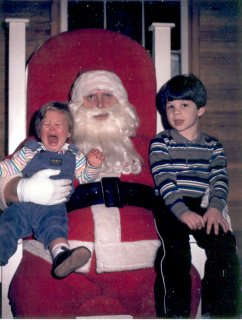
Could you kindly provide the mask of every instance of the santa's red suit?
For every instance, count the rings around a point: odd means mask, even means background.
[[[121,81],[115,74],[105,71],[92,71],[83,74],[77,79],[73,88],[70,105],[75,119],[75,141],[85,155],[93,146],[101,149],[105,156],[105,163],[102,174],[104,182],[97,181],[92,186],[80,186],[83,190],[79,202],[85,202],[87,207],[69,212],[69,237],[70,245],[74,247],[84,245],[91,250],[92,256],[88,264],[66,278],[59,280],[53,279],[50,273],[52,260],[48,250],[44,250],[43,245],[33,239],[24,241],[24,251],[23,260],[15,276],[10,291],[12,310],[19,317],[44,318],[67,318],[81,316],[108,315],[128,315],[145,318],[150,317],[154,318],[155,314],[153,290],[155,275],[153,266],[156,253],[160,243],[155,230],[152,212],[141,206],[147,196],[146,189],[137,195],[138,190],[134,189],[135,195],[131,194],[136,182],[152,186],[147,159],[141,159],[139,154],[148,155],[148,141],[144,141],[142,137],[136,137],[136,147],[132,144],[130,137],[136,135],[136,131],[139,125],[139,120],[134,108],[129,104],[127,93],[123,86]],[[87,110],[81,107],[82,103],[82,98],[93,90],[108,90],[117,97],[120,105],[113,108],[97,110],[94,112],[110,112],[109,120],[105,120],[103,127],[97,122],[98,129],[95,133],[95,123],[88,124],[93,115],[84,116]],[[119,192],[119,198],[117,206],[125,206],[125,208],[107,207],[111,203],[100,203],[100,196],[109,197],[111,192]],[[88,198],[89,192],[94,193],[89,201],[84,198],[83,191]],[[21,303],[15,304],[15,296],[21,297]],[[126,205],[132,201],[136,201],[133,206]],[[113,140],[114,144],[108,145],[108,140]],[[123,186],[124,181],[133,183]],[[121,178],[120,182],[112,177]],[[22,276],[26,279],[23,286]],[[116,201],[112,195],[111,202]],[[116,117],[121,117],[120,123]],[[121,192],[124,187],[129,188]],[[80,114],[79,108],[83,109]],[[117,183],[122,185],[116,187]]]

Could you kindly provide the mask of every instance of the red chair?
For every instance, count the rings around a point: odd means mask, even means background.
[[[154,186],[148,164],[148,147],[150,139],[156,134],[156,109],[155,105],[156,85],[156,78],[154,66],[151,58],[143,47],[129,38],[120,34],[100,29],[85,29],[60,34],[50,39],[32,55],[28,66],[27,101],[27,121],[29,125],[34,113],[41,105],[51,100],[68,101],[71,86],[79,72],[88,70],[101,69],[112,71],[118,74],[127,90],[130,102],[134,105],[141,120],[141,125],[133,141],[137,151],[143,156],[144,164],[142,172],[138,175],[130,175],[120,176],[123,182],[141,183],[150,186]],[[145,267],[139,268],[132,266],[127,270],[111,270],[107,272],[97,271],[97,258],[94,250],[90,266],[90,271],[86,273],[74,273],[62,280],[53,279],[50,273],[51,265],[47,260],[33,253],[29,247],[33,243],[32,239],[25,240],[23,257],[10,286],[9,297],[13,315],[19,318],[74,318],[80,316],[130,315],[136,318],[155,318],[154,296],[153,292],[155,273],[153,266],[149,264]],[[120,213],[122,236],[122,243],[149,243],[158,244],[158,240],[151,211],[145,208],[132,206],[127,206],[120,209]],[[86,243],[95,243],[94,222],[90,207],[76,210],[69,213],[69,239],[73,241],[82,241]],[[193,268],[193,300],[191,317],[195,317],[200,295],[198,289],[200,280]]]

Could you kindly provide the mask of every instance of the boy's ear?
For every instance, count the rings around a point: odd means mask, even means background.
[[[200,117],[205,113],[206,109],[205,105],[204,107],[200,107],[198,110],[198,116]]]

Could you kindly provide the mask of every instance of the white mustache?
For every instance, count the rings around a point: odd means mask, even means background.
[[[109,107],[111,108],[98,109],[100,108],[86,109],[86,116],[89,118],[105,115],[112,115],[114,110],[117,108],[115,107]],[[84,109],[86,107],[80,107]]]

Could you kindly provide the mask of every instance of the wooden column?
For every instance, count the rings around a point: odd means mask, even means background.
[[[153,58],[156,70],[157,92],[163,84],[171,78],[171,29],[176,25],[173,23],[154,23],[149,27],[149,31],[153,31],[152,52]],[[157,133],[163,130],[159,114],[157,117]]]
[[[26,24],[30,21],[27,19],[16,19],[6,19],[6,22],[9,23],[9,52],[8,97],[8,124],[9,122],[8,131],[8,153],[12,153],[18,145],[26,136],[26,46],[25,42],[26,32]]]

